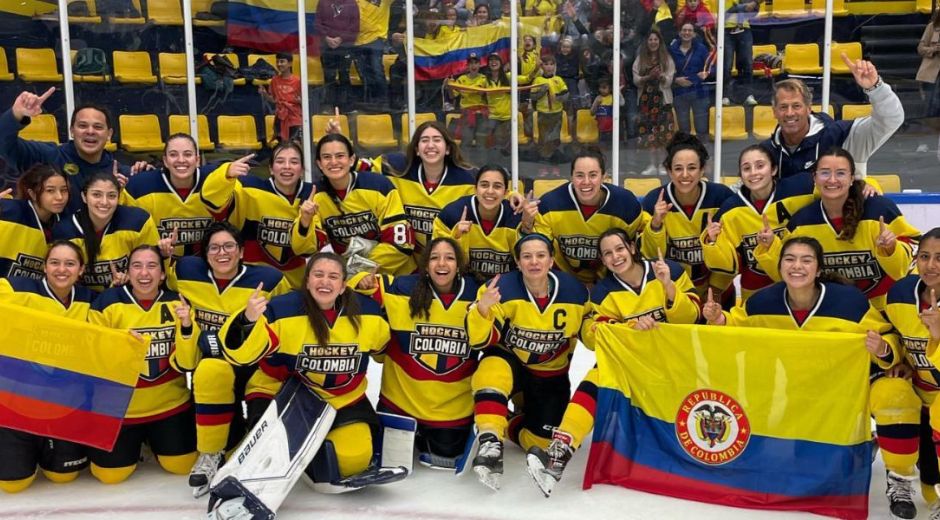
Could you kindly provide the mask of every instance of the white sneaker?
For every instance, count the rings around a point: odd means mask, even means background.
[[[729,98],[728,97],[724,97],[722,100],[722,104],[725,106],[727,106],[731,105],[731,102]]]
[[[640,172],[640,175],[645,176],[654,176],[659,174],[659,171],[656,165],[651,165],[647,167],[647,168]]]
[[[929,151],[929,146],[926,144],[921,144],[916,148],[916,152],[921,153],[925,153]]]
[[[659,177],[660,176],[667,176],[668,174],[667,170],[666,170],[665,166],[661,165],[659,165],[657,169]]]
[[[744,104],[747,105],[751,106],[756,105],[758,104],[757,100],[752,96],[754,95],[749,95],[745,100]]]

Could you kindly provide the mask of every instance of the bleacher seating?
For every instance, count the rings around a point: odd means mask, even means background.
[[[809,44],[787,44],[784,50],[783,67],[786,72],[790,74],[805,75],[822,75],[822,68],[820,64],[820,55],[819,46],[813,42]]]
[[[849,13],[845,5],[845,0],[832,0],[833,8],[833,17],[847,16]],[[826,0],[811,0],[811,10],[815,16],[822,16],[825,14]]]
[[[383,114],[367,115],[363,114],[356,117],[356,135],[358,145],[365,148],[374,149],[383,149],[394,148],[398,146],[398,140],[395,139],[391,116],[387,114]]]
[[[212,151],[215,147],[215,143],[211,139],[208,119],[206,115],[200,114],[197,115],[198,145],[200,152]],[[186,115],[170,115],[168,120],[169,124],[169,135],[180,133],[190,134],[190,128],[189,117]]]
[[[144,51],[113,51],[112,55],[113,59],[113,70],[116,81],[120,83],[143,84],[153,85],[157,83],[157,77],[153,74],[151,58],[148,52]]]
[[[408,122],[408,114],[404,112],[401,116],[401,145],[406,146],[410,142],[411,136],[410,128]],[[415,113],[415,123],[416,127],[427,121],[433,121],[437,120],[435,113]],[[450,119],[447,119],[448,128],[450,128]],[[459,117],[459,113],[455,115]]]
[[[773,113],[773,107],[769,105],[759,105],[754,107],[753,114],[752,135],[757,139],[766,139],[770,137],[777,125],[777,121]]]
[[[6,50],[2,47],[0,47],[0,81],[11,81],[14,79],[15,75],[10,71],[6,54]]]
[[[146,20],[143,16],[144,11],[139,0],[130,0],[130,6],[137,12],[127,12],[120,16],[112,16],[108,18],[108,21],[113,24],[126,25],[142,25],[146,23]],[[135,14],[138,16],[131,16]]]
[[[78,3],[85,4],[88,15],[75,16],[69,15],[68,20],[70,24],[99,24],[102,22],[102,18],[98,15],[97,8],[97,2],[94,0],[70,0],[67,4]]]
[[[662,186],[662,181],[658,178],[626,178],[624,181],[624,187],[634,193],[638,197],[642,197],[644,196],[653,190]]]
[[[279,138],[275,134],[274,129],[275,115],[266,115],[264,119],[265,137],[264,143],[267,147],[272,148],[278,144]]]
[[[771,15],[776,18],[796,18],[806,16],[807,12],[804,0],[773,0],[771,4],[772,8]]]
[[[308,85],[315,86],[320,86],[324,85],[324,76],[321,62],[319,58],[308,56],[307,58],[308,80]],[[292,68],[293,73],[299,76],[300,74],[300,66],[299,55],[293,55]]]
[[[902,190],[901,185],[900,176],[896,174],[871,174],[866,177],[873,180],[882,188],[882,193],[900,193]]]
[[[183,22],[182,9],[180,0],[147,0],[147,10],[148,20],[156,25],[182,26]]]
[[[327,127],[330,119],[337,119],[337,116],[333,115],[314,115],[311,119],[311,126],[313,142],[319,141],[326,133]],[[338,118],[341,130],[340,133],[350,139],[353,139],[350,130],[348,116],[340,114]]]
[[[51,114],[40,114],[30,118],[31,123],[19,131],[18,137],[27,140],[59,144],[59,138],[57,122],[55,116]]]
[[[203,57],[207,60],[211,60],[214,55],[218,54],[222,54],[227,57],[236,70],[240,67],[240,61],[238,55],[235,53],[205,53]],[[233,79],[233,86],[243,86],[247,84],[247,80],[243,77]]]
[[[846,120],[853,120],[860,117],[871,116],[872,107],[871,104],[847,104],[842,106],[842,110],[841,119]]]
[[[723,119],[722,138],[725,140],[743,140],[748,138],[748,135],[745,124],[745,110],[743,106],[724,106],[722,113]],[[712,139],[715,139],[716,120],[716,111],[715,107],[710,107],[709,112],[709,134]]]
[[[73,82],[80,83],[106,83],[111,81],[112,77],[110,74],[94,75],[88,75],[74,74],[73,72]],[[77,50],[70,50],[71,61],[74,67],[76,56],[78,52]]]
[[[851,71],[841,58],[841,53],[845,53],[853,61],[862,59],[862,47],[860,42],[853,42],[841,43],[833,42],[831,46],[831,64],[830,68],[833,74],[851,74]]]
[[[568,179],[536,179],[533,183],[533,194],[535,198],[539,198],[548,192],[568,182]]]
[[[277,70],[276,61],[276,54],[249,54],[247,58],[247,63],[249,67],[253,66],[258,60],[265,60],[275,71]],[[272,80],[256,79],[251,79],[251,85],[269,85]]]
[[[157,116],[152,114],[136,115],[119,115],[120,143],[122,148],[130,152],[149,152],[162,151],[165,145],[163,139],[159,120]]]
[[[595,143],[599,142],[599,132],[596,120],[589,109],[578,109],[576,116],[576,132],[579,142],[584,143]]]
[[[17,68],[17,75],[21,80],[31,82],[60,82],[64,79],[63,75],[59,72],[54,51],[50,48],[32,48],[18,47],[15,52]]]
[[[217,119],[218,144],[220,148],[228,150],[260,150],[262,146],[258,139],[257,129],[254,116],[249,115],[235,116],[220,115]]]
[[[212,5],[216,0],[192,0],[191,4],[193,16],[193,25],[196,27],[223,27],[225,24],[225,20],[217,19],[209,20],[199,19],[195,18],[197,13],[210,13]]]
[[[186,53],[175,53],[159,52],[158,59],[160,78],[164,84],[177,85],[186,85]],[[200,85],[203,79],[197,75],[195,77],[195,84]]]

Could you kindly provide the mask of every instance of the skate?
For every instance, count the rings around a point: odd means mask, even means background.
[[[193,489],[193,494],[194,498],[200,498],[209,492],[210,483],[218,470],[224,462],[224,452],[219,452],[213,453],[200,453],[200,454],[189,475],[189,484]]]
[[[546,451],[536,446],[529,449],[526,459],[528,472],[547,499],[550,495],[554,486],[561,478],[564,470],[574,451],[571,446],[572,440],[571,435],[561,431],[555,430],[550,444]]]
[[[913,495],[913,487],[914,477],[907,477],[899,475],[891,471],[887,471],[887,487],[886,494],[889,501],[890,512],[894,518],[907,520],[914,519],[918,513],[912,499]]]
[[[503,472],[503,444],[494,433],[481,433],[478,439],[479,447],[477,453],[472,462],[473,470],[476,472],[481,483],[494,490],[499,490],[500,484],[500,478]]]

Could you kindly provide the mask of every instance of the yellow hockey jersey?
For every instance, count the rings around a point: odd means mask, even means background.
[[[473,107],[485,106],[486,102],[482,93],[475,92],[467,90],[454,89],[455,95],[459,96],[461,109],[465,109]],[[469,73],[465,73],[452,82],[456,85],[483,88],[487,87],[487,80],[485,76],[479,73],[472,78]]]
[[[466,207],[467,217],[471,222],[470,231],[456,239],[468,260],[469,270],[485,278],[508,272],[516,268],[513,249],[520,235],[521,216],[514,213],[508,201],[502,201],[499,214],[489,232],[485,231],[479,212],[479,206],[475,196],[471,195],[459,199],[445,206],[435,219],[433,238],[444,237],[454,238],[454,231]]]
[[[510,85],[508,81],[503,85],[487,77],[486,89],[492,89],[486,93],[486,97],[488,109],[488,118],[492,120],[501,121],[509,121],[511,118],[511,100]],[[522,85],[522,78],[520,78],[519,85]],[[507,78],[510,76],[507,72]]]
[[[361,312],[358,331],[353,322],[339,310],[336,319],[330,327],[330,337],[327,347],[320,346],[305,314],[301,291],[297,290],[270,300],[265,312],[242,341],[240,337],[244,321],[243,313],[231,316],[225,323],[219,334],[225,357],[238,366],[259,363],[259,369],[252,378],[245,399],[262,396],[272,398],[283,383],[290,376],[299,377],[303,383],[337,410],[364,398],[367,385],[366,375],[370,356],[377,356],[383,353],[390,338],[389,324],[381,317],[381,310],[376,302],[364,296],[356,294]]]
[[[0,277],[29,277],[37,280],[44,277],[44,259],[48,249],[47,242],[51,235],[51,227],[41,221],[31,201],[14,199],[0,199]],[[59,223],[59,217],[54,215],[52,225]]]
[[[146,359],[146,369],[140,375],[125,416],[125,423],[151,422],[177,413],[190,407],[190,394],[186,381],[175,359],[178,342],[193,341],[193,336],[183,337],[175,309],[180,303],[178,293],[162,289],[148,307],[135,298],[130,287],[126,285],[109,289],[98,296],[89,315],[89,322],[106,327],[123,330],[133,330],[144,336],[149,336],[150,344]],[[196,348],[189,345],[186,349]]]
[[[937,353],[936,345],[929,346],[931,342],[930,332],[920,319],[920,312],[930,307],[931,302],[922,298],[925,286],[918,275],[912,274],[895,283],[888,292],[884,313],[899,335],[908,364],[915,370],[912,380],[914,390],[925,404],[932,404],[940,388],[940,372],[937,368],[940,357]],[[927,293],[929,299],[929,289]]]
[[[514,354],[531,374],[541,377],[550,377],[564,374],[568,372],[583,320],[590,313],[590,302],[587,289],[572,275],[561,272],[548,273],[550,285],[547,305],[542,309],[523,283],[523,275],[518,271],[513,271],[501,276],[497,285],[501,295],[501,302],[492,306],[489,318],[482,317],[476,305],[472,306],[466,317],[467,328],[472,348],[502,348]],[[478,299],[487,288],[483,285],[478,292]]]
[[[534,232],[543,234],[553,240],[555,249],[555,265],[562,270],[575,275],[582,283],[592,283],[603,276],[603,268],[598,251],[598,238],[604,232],[615,227],[625,230],[630,237],[635,239],[644,228],[646,219],[640,204],[633,193],[623,188],[605,183],[602,188],[604,192],[600,204],[592,214],[586,216],[583,208],[576,198],[573,185],[569,182],[552,190],[541,197],[534,226]]]
[[[543,113],[560,113],[564,108],[564,103],[557,101],[551,101],[551,96],[563,95],[569,92],[564,79],[558,76],[547,77],[539,76],[533,80],[532,84],[534,88],[532,92],[537,92],[540,85],[547,85],[548,90],[542,95],[537,98],[535,105],[536,111]]]
[[[88,318],[89,311],[96,295],[93,291],[80,285],[73,286],[69,299],[65,302],[59,300],[49,286],[45,279],[39,280],[23,277],[0,278],[0,301],[85,322]]]
[[[110,287],[112,282],[111,262],[118,271],[127,272],[130,252],[137,247],[143,245],[158,246],[159,239],[156,227],[147,212],[139,208],[119,205],[111,220],[105,228],[100,241],[100,248],[94,264],[86,264],[80,283],[91,289],[100,292]],[[76,216],[72,215],[58,223],[53,230],[53,240],[68,240],[85,250],[85,233],[95,231],[83,229]]]

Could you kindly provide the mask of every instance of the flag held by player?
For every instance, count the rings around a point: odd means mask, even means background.
[[[0,330],[0,426],[44,436],[67,440],[110,451],[115,442],[133,391],[144,365],[148,344],[133,337],[125,331],[114,330],[0,302],[0,315],[10,318]]]
[[[597,420],[584,481],[586,489],[595,483],[614,484],[643,491],[729,506],[775,510],[795,510],[850,519],[867,518],[871,465],[869,416],[867,407],[869,362],[863,334],[816,333],[810,342],[799,332],[752,328],[734,328],[663,324],[651,331],[634,331],[625,325],[599,326],[596,353],[600,370],[597,401]]]

